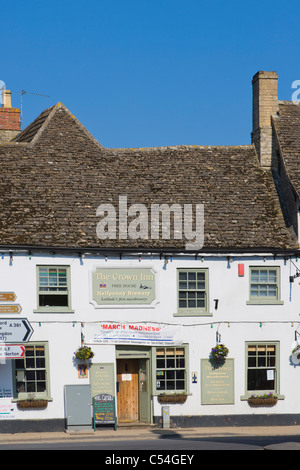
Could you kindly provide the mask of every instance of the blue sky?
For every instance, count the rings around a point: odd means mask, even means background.
[[[210,2],[199,0],[92,0],[84,2],[76,0],[26,1],[15,0],[1,3],[1,79],[12,92],[12,105],[20,108],[20,90],[48,95],[50,99],[27,94],[23,96],[23,129],[44,109],[61,100],[104,147],[146,147],[170,145],[236,145],[249,144],[252,122],[252,77],[259,70],[276,70],[279,75],[279,99],[291,100],[293,80],[300,80],[300,16],[295,2],[272,0],[235,1],[231,0]]]

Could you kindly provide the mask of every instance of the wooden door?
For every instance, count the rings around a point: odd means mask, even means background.
[[[117,373],[118,391],[117,395],[118,405],[118,420],[131,422],[138,421],[139,417],[139,392],[138,388],[139,380],[139,359],[117,359]]]

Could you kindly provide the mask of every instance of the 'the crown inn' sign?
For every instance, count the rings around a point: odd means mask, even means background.
[[[97,268],[92,273],[92,302],[96,308],[101,306],[110,307],[136,307],[141,306],[148,307],[152,307],[157,303],[156,280],[156,274],[152,268]]]

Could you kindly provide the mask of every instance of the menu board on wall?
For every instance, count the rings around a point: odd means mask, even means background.
[[[152,268],[103,268],[97,267],[91,274],[91,302],[96,307],[119,307],[152,306],[157,302],[156,281],[156,274]]]
[[[209,405],[234,404],[234,359],[227,359],[222,363],[216,363],[207,359],[201,359],[201,405]]]

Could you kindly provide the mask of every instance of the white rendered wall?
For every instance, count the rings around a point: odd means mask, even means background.
[[[51,419],[64,417],[64,385],[89,383],[89,379],[79,379],[76,365],[73,359],[73,353],[80,345],[83,323],[103,321],[126,322],[151,322],[177,325],[182,328],[184,342],[189,345],[189,365],[188,376],[190,396],[184,405],[171,405],[171,415],[225,415],[262,413],[262,409],[250,408],[247,401],[240,399],[245,393],[245,341],[280,341],[280,394],[284,399],[279,400],[275,407],[267,410],[268,413],[296,414],[300,412],[299,396],[300,390],[300,365],[294,365],[290,359],[295,332],[299,325],[300,286],[297,279],[291,285],[289,281],[290,274],[295,274],[295,266],[282,258],[275,259],[271,256],[248,256],[240,257],[233,254],[233,261],[229,263],[226,256],[217,256],[189,257],[185,256],[175,257],[166,264],[159,256],[143,257],[140,261],[138,256],[115,258],[94,257],[87,255],[81,260],[78,256],[40,255],[33,253],[30,260],[28,254],[14,254],[12,264],[7,253],[0,260],[0,292],[15,292],[17,298],[15,302],[21,304],[22,312],[18,315],[1,314],[0,318],[14,317],[27,318],[34,330],[30,341],[48,341],[50,360],[50,392],[52,400],[45,410],[21,411],[14,406],[13,419]],[[136,267],[152,266],[156,270],[159,286],[159,301],[154,308],[95,308],[90,301],[90,273],[96,267]],[[229,358],[234,358],[234,387],[235,403],[231,405],[201,405],[201,379],[200,360],[209,357],[211,348],[216,344],[216,329],[221,335],[221,340],[229,349]],[[69,265],[71,272],[71,301],[73,313],[34,313],[37,307],[36,290],[36,265]],[[185,317],[172,316],[177,310],[177,268],[209,268],[209,311],[213,316]],[[247,305],[249,294],[249,268],[251,266],[279,266],[281,278],[281,299],[284,305]],[[92,347],[95,354],[93,362],[115,362],[115,345],[96,345]],[[8,359],[5,364],[0,365],[0,389],[12,390],[11,363]],[[161,416],[161,405],[153,398],[153,415]],[[245,267],[245,277],[238,277],[238,263],[243,263]],[[198,374],[198,384],[192,384],[192,371]],[[0,404],[11,400],[7,395],[0,399]],[[216,311],[214,298],[219,300]]]

